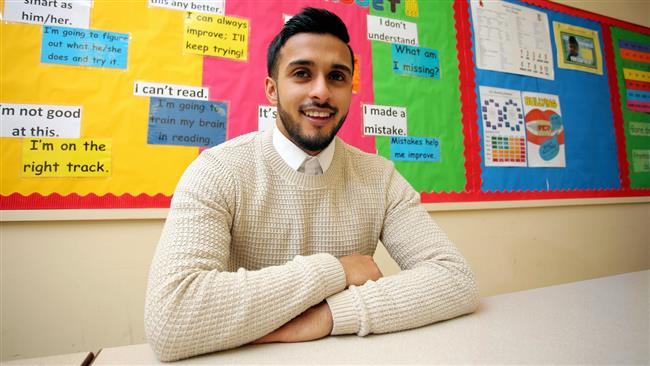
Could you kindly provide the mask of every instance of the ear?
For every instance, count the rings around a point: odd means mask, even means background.
[[[277,105],[278,98],[277,93],[277,85],[275,80],[270,77],[267,76],[265,80],[265,93],[268,100],[271,104],[272,105]]]

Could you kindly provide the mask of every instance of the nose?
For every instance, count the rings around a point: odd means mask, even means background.
[[[328,101],[330,96],[329,86],[327,82],[327,78],[324,76],[321,76],[314,78],[312,83],[311,88],[309,95],[311,99],[316,100],[322,103]]]

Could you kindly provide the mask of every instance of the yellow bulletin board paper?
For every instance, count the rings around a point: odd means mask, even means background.
[[[90,67],[44,64],[40,62],[43,28],[30,24],[0,22],[0,52],[3,56],[0,71],[0,103],[17,103],[35,105],[78,106],[83,109],[78,137],[99,139],[108,137],[111,142],[111,165],[109,175],[82,178],[70,177],[33,178],[23,175],[23,138],[0,137],[0,172],[2,176],[1,195],[6,196],[17,194],[24,196],[57,194],[63,197],[76,194],[82,196],[93,194],[99,197],[128,195],[153,197],[157,195],[171,196],[182,173],[199,152],[196,147],[147,145],[149,98],[132,95],[134,82],[140,80],[177,85],[202,85],[203,57],[178,51],[178,45],[183,44],[184,15],[162,8],[149,8],[144,1],[97,1],[93,3],[91,24],[93,28],[130,34],[128,65],[123,71]]]
[[[562,68],[588,72],[601,75],[603,74],[603,62],[601,49],[597,32],[589,29],[558,22],[553,22],[555,40],[556,44],[558,67]]]
[[[625,79],[630,80],[645,82],[650,82],[650,72],[640,71],[642,70],[631,69],[625,68],[623,69],[624,77]]]
[[[45,139],[35,138],[23,139],[23,153],[21,173],[23,177],[35,178],[56,177],[107,177],[111,175],[111,139],[78,138],[80,139],[55,138]]]
[[[185,22],[185,32],[184,47],[186,52],[210,56],[220,57],[242,61],[246,61],[248,56],[248,51],[249,23],[247,19],[232,17],[189,12]]]

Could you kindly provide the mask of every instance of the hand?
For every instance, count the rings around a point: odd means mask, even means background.
[[[274,331],[251,343],[256,344],[278,342],[286,343],[308,341],[323,338],[331,333],[333,325],[333,320],[331,312],[327,303],[323,302],[311,308],[310,308],[298,316]]]
[[[353,254],[346,256],[340,257],[339,260],[343,266],[346,276],[346,288],[352,285],[360,286],[364,284],[369,280],[375,281],[382,277],[383,275],[371,256],[358,254]]]

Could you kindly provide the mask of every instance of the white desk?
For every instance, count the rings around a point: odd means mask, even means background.
[[[650,360],[650,301],[649,286],[650,270],[483,298],[479,310],[474,314],[412,330],[390,334],[363,337],[351,336],[337,336],[307,343],[255,345],[187,359],[173,364],[426,364],[647,364]],[[147,344],[103,349],[96,358],[93,365],[110,365],[159,364],[149,346]]]
[[[94,355],[90,352],[81,352],[79,353],[67,354],[43,357],[35,358],[14,360],[0,363],[3,366],[26,366],[28,365],[33,366],[35,365],[50,366],[58,365],[83,366],[90,365]]]

